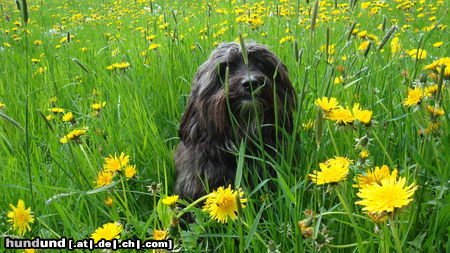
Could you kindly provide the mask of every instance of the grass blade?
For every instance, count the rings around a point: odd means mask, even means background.
[[[24,128],[16,121],[4,113],[0,111],[0,118],[2,118],[8,122],[15,126],[21,130],[24,131]]]

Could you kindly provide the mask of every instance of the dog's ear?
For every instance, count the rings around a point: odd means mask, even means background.
[[[196,142],[209,138],[208,136],[214,134],[210,131],[215,131],[212,128],[214,121],[214,116],[218,116],[217,112],[213,112],[216,108],[216,102],[213,98],[221,87],[218,71],[217,61],[212,56],[199,67],[196,74],[193,78],[191,92],[187,106],[180,123],[179,134],[180,138],[187,144],[196,144]]]
[[[180,139],[186,143],[190,143],[191,141],[196,139],[196,134],[198,131],[196,122],[198,117],[198,114],[196,110],[195,104],[195,100],[193,92],[192,92],[190,97],[185,111],[182,117],[180,124],[179,131],[179,135]]]
[[[222,131],[226,124],[225,97],[223,87],[223,82],[221,74],[226,69],[226,60],[228,57],[228,50],[238,46],[234,43],[223,43],[214,50],[206,61],[198,68],[197,72],[192,81],[192,88],[186,110],[181,120],[179,132],[180,138],[187,144],[212,138]]]
[[[282,89],[277,89],[278,95],[283,108],[282,113],[283,111],[283,116],[282,123],[287,132],[291,132],[293,128],[293,112],[295,109],[297,100],[296,93],[293,87],[290,79],[288,75],[288,69],[285,64],[278,60],[278,65],[277,67],[275,81],[277,86],[278,86]]]

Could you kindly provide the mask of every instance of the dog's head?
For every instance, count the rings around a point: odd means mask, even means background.
[[[187,143],[196,143],[210,140],[211,138],[230,137],[232,124],[248,125],[248,122],[262,124],[278,124],[289,131],[292,123],[291,115],[295,100],[295,93],[288,76],[287,68],[274,53],[268,50],[265,46],[251,42],[246,44],[248,63],[244,62],[244,54],[239,44],[231,42],[221,44],[212,52],[207,61],[200,66],[194,78],[188,105],[180,125],[180,138]],[[240,126],[240,129],[247,129],[245,134],[250,134],[248,128]],[[275,122],[276,114],[279,122]]]

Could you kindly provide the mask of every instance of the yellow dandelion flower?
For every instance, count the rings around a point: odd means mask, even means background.
[[[153,41],[156,37],[156,35],[150,35],[145,38],[148,40]]]
[[[382,180],[380,184],[372,184],[361,188],[357,194],[357,196],[361,198],[361,200],[356,202],[356,204],[364,206],[363,210],[370,213],[393,212],[397,208],[401,208],[409,204],[413,200],[412,196],[417,189],[417,185],[415,187],[413,182],[410,186],[405,186],[406,182],[406,178],[400,178],[397,180],[391,177],[390,178]]]
[[[72,112],[67,112],[69,113],[64,114],[62,118],[62,121],[66,122],[70,122],[74,121],[74,117]]]
[[[370,43],[370,41],[368,40],[366,40],[362,42],[361,43],[358,48],[358,50],[362,50],[362,51],[366,50]]]
[[[368,8],[371,4],[371,2],[363,2],[360,4],[362,9],[364,9]]]
[[[32,43],[35,45],[39,45],[38,46],[43,44],[42,41],[38,40],[36,40]]]
[[[166,29],[169,25],[169,23],[166,23],[158,26],[160,27],[158,28],[162,29]]]
[[[168,197],[167,197],[162,200],[162,203],[168,206],[174,206],[176,203],[179,197],[178,195],[173,195]]]
[[[11,223],[12,223],[12,229],[17,231],[19,235],[24,235],[27,231],[31,231],[31,228],[29,224],[34,222],[34,218],[32,214],[31,213],[31,208],[25,209],[25,204],[23,200],[19,199],[18,202],[17,206],[13,206],[12,204],[9,204],[9,207],[13,210],[7,213],[7,217],[10,219],[6,220]]]
[[[92,233],[91,237],[94,241],[94,243],[96,243],[102,239],[109,240],[118,239],[120,236],[120,234],[123,230],[123,225],[118,222],[113,222],[111,223],[107,223],[105,224],[101,227],[97,228],[93,234]]]
[[[122,152],[118,158],[115,152],[114,157],[113,157],[110,153],[109,158],[104,158],[105,162],[105,163],[103,166],[103,168],[107,171],[115,172],[116,171],[121,171],[122,169],[123,168],[127,166],[129,161],[129,156]]]
[[[42,67],[38,68],[38,69],[36,73],[45,73],[43,72],[47,71],[48,68],[46,67]]]
[[[6,107],[6,104],[5,104],[1,102],[0,103],[0,108],[2,108]]]
[[[370,154],[368,150],[364,150],[359,153],[359,157],[362,159],[364,159],[368,158]]]
[[[8,42],[3,42],[3,45],[6,47],[11,47],[11,44],[7,43]]]
[[[357,120],[365,124],[366,125],[370,124],[372,116],[372,111],[368,110],[364,110],[360,109],[360,105],[357,103],[353,105],[352,112],[355,120]]]
[[[93,182],[96,184],[95,188],[97,188],[102,187],[108,185],[112,183],[112,178],[113,180],[114,175],[112,172],[106,171],[101,171],[97,173],[97,179]]]
[[[325,118],[335,121],[336,121],[337,124],[344,125],[351,125],[355,119],[352,113],[348,108],[346,109],[339,107],[339,108],[331,110]]]
[[[279,43],[282,44],[283,44],[289,41],[293,41],[294,39],[294,37],[292,36],[286,36],[282,38],[281,38]]]
[[[151,44],[148,49],[149,50],[153,50],[158,48],[161,47],[161,44]]]
[[[348,159],[349,158],[343,157],[335,157],[330,159],[324,162],[328,166],[337,166],[348,167],[351,163],[352,165],[353,161]]]
[[[100,92],[95,89],[93,89],[92,93],[94,96],[98,96],[102,94],[102,92]],[[106,103],[105,101],[104,103]]]
[[[123,63],[113,63],[113,64],[106,67],[109,70],[124,69],[129,67],[130,65],[131,67],[130,63],[126,62],[121,62]]]
[[[447,74],[447,66],[450,66],[450,57],[446,57],[442,58],[438,58],[440,59],[434,61],[430,64],[425,66],[423,69],[428,70],[437,70],[435,71],[440,72],[440,68],[442,65],[446,65],[446,69],[445,74]]]
[[[445,114],[445,111],[444,110],[437,107],[429,106],[429,105],[426,107],[429,113],[433,116],[441,116]]]
[[[339,182],[345,179],[349,172],[349,165],[353,162],[345,157],[336,157],[331,159],[330,159],[323,163],[319,163],[320,171],[315,170],[310,174],[308,175],[312,181],[318,185],[333,183]]]
[[[344,80],[343,76],[339,76],[334,79],[334,84],[340,84],[344,82]]]
[[[103,103],[95,103],[90,106],[92,109],[98,111],[102,109],[106,104],[106,102],[101,102]]]
[[[413,89],[409,88],[408,89],[408,94],[407,98],[404,99],[403,104],[406,106],[412,106],[421,103],[423,96],[422,88],[418,87]]]
[[[244,209],[245,207],[244,203],[246,203],[248,199],[243,198],[243,192],[239,189],[235,191],[231,189],[231,185],[229,185],[228,188],[220,187],[215,191],[208,195],[202,210],[209,213],[211,218],[215,219],[220,223],[226,223],[230,217],[233,221],[237,218],[238,204],[241,204]],[[240,203],[236,202],[239,198]]]
[[[52,112],[55,114],[65,112],[65,110],[61,108],[50,108],[48,109],[51,113]]]
[[[414,59],[425,59],[427,55],[427,51],[423,49],[413,49],[411,50],[406,50],[406,53],[411,57]]]
[[[428,128],[426,130],[427,134],[432,133],[436,133],[440,126],[440,123],[437,121],[430,121],[428,125]]]
[[[122,69],[126,68],[130,66],[130,63],[126,62],[121,62],[123,63],[119,63],[117,66],[117,68]]]
[[[307,121],[309,122],[303,123],[302,122],[302,127],[305,129],[310,129],[314,126],[314,122],[311,120]]]
[[[425,96],[431,96],[435,94],[438,89],[438,85],[434,85],[426,87],[424,89]]]
[[[373,169],[369,170],[366,174],[367,175],[359,174],[355,180],[358,183],[352,186],[361,188],[365,187],[369,185],[376,184],[381,185],[382,180],[391,178],[396,179],[397,177],[398,172],[395,168],[390,174],[389,167],[385,165],[384,164],[381,168],[377,166]]]
[[[59,140],[61,144],[65,144],[69,142],[72,138],[68,135],[67,135],[63,137]],[[47,119],[48,121],[48,116]]]
[[[136,165],[129,165],[127,166],[126,166],[124,170],[125,170],[125,175],[127,178],[131,178],[135,176],[137,172],[136,169]]]
[[[312,238],[314,230],[314,228],[312,227],[308,227],[307,222],[303,220],[298,222],[298,225],[301,231],[303,238]]]
[[[361,38],[365,38],[367,36],[368,32],[365,30],[363,31],[361,31],[357,33],[357,37]]]
[[[104,203],[109,206],[112,206],[114,202],[114,200],[109,196],[105,199]]]
[[[335,44],[328,45],[328,53],[329,55],[333,55],[335,54],[335,50],[336,44],[334,43]],[[319,50],[321,51],[319,52],[325,52],[326,50],[327,45],[322,45]]]
[[[336,98],[332,97],[331,98],[323,97],[315,100],[315,105],[318,105],[323,111],[328,112],[329,112],[334,109],[338,108],[339,103]]]
[[[87,128],[83,128],[85,129],[77,129],[70,132],[62,138],[60,139],[60,143],[63,144],[64,144],[72,140],[79,140],[79,137],[83,135],[87,132]]]
[[[438,42],[437,42],[433,44],[433,47],[437,47],[438,48],[442,46],[444,42],[442,41]]]
[[[159,230],[155,229],[153,231],[153,239],[156,240],[164,240],[166,239],[168,235],[168,231],[163,230]]]

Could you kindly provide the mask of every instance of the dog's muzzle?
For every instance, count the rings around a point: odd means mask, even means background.
[[[241,86],[244,91],[249,93],[251,97],[253,95],[258,95],[258,94],[261,90],[267,84],[268,80],[263,76],[252,75],[248,75],[241,80]]]

